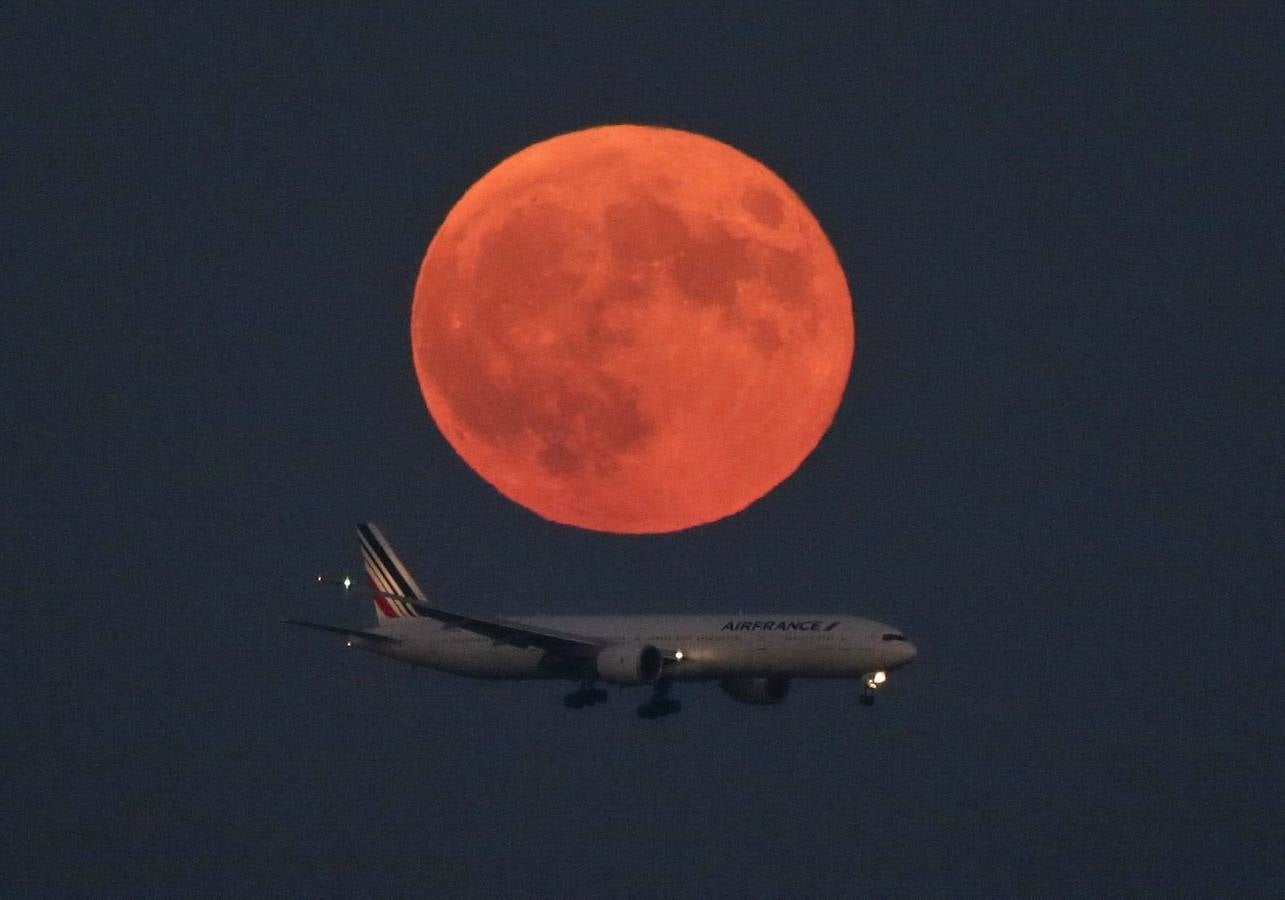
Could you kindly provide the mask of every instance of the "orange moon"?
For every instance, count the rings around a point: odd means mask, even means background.
[[[729,146],[701,135],[659,127],[605,126],[565,134],[525,148],[486,173],[453,207],[428,247],[416,286],[411,319],[414,363],[429,413],[451,445],[472,468],[505,496],[552,521],[594,530],[630,534],[671,532],[715,521],[743,510],[795,472],[829,428],[848,381],[855,337],[851,298],[839,260],[820,226],[800,198],[768,168]]]

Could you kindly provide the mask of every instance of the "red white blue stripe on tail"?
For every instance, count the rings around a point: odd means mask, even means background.
[[[360,523],[357,528],[363,561],[370,585],[376,593],[374,599],[377,615],[380,620],[395,618],[414,618],[420,615],[411,605],[398,598],[406,598],[422,604],[427,604],[426,597],[374,523]]]

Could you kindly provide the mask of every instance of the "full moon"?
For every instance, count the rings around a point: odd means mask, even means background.
[[[743,510],[791,475],[815,447],[832,422],[848,380],[855,340],[852,305],[844,273],[826,235],[801,199],[770,169],[726,144],[696,134],[658,127],[606,126],[569,133],[532,145],[500,163],[472,186],[449,213],[428,247],[415,290],[410,329],[416,373],[431,416],[460,457],[501,493],[548,520],[594,530],[629,534],[670,532],[712,522]]]

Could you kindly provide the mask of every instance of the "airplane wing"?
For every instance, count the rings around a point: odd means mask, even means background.
[[[603,637],[582,635],[503,618],[460,614],[395,595],[402,602],[412,607],[418,614],[489,638],[498,644],[505,644],[521,648],[536,647],[562,657],[591,658],[611,642]],[[679,659],[671,649],[658,647],[664,657],[670,660]]]
[[[489,638],[499,644],[505,644],[523,648],[535,647],[564,656],[593,657],[607,642],[600,638],[581,635],[496,617],[482,617],[451,612],[447,610],[398,597],[404,603],[412,607],[418,614]]]

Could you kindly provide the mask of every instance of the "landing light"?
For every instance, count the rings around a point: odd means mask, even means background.
[[[675,661],[681,661],[684,657],[684,653],[681,649],[675,651],[674,656]]]
[[[352,581],[349,576],[345,576],[342,583],[346,591],[351,587]]]
[[[886,671],[879,671],[874,674],[873,679],[874,683],[881,684],[885,682],[887,678]]]

